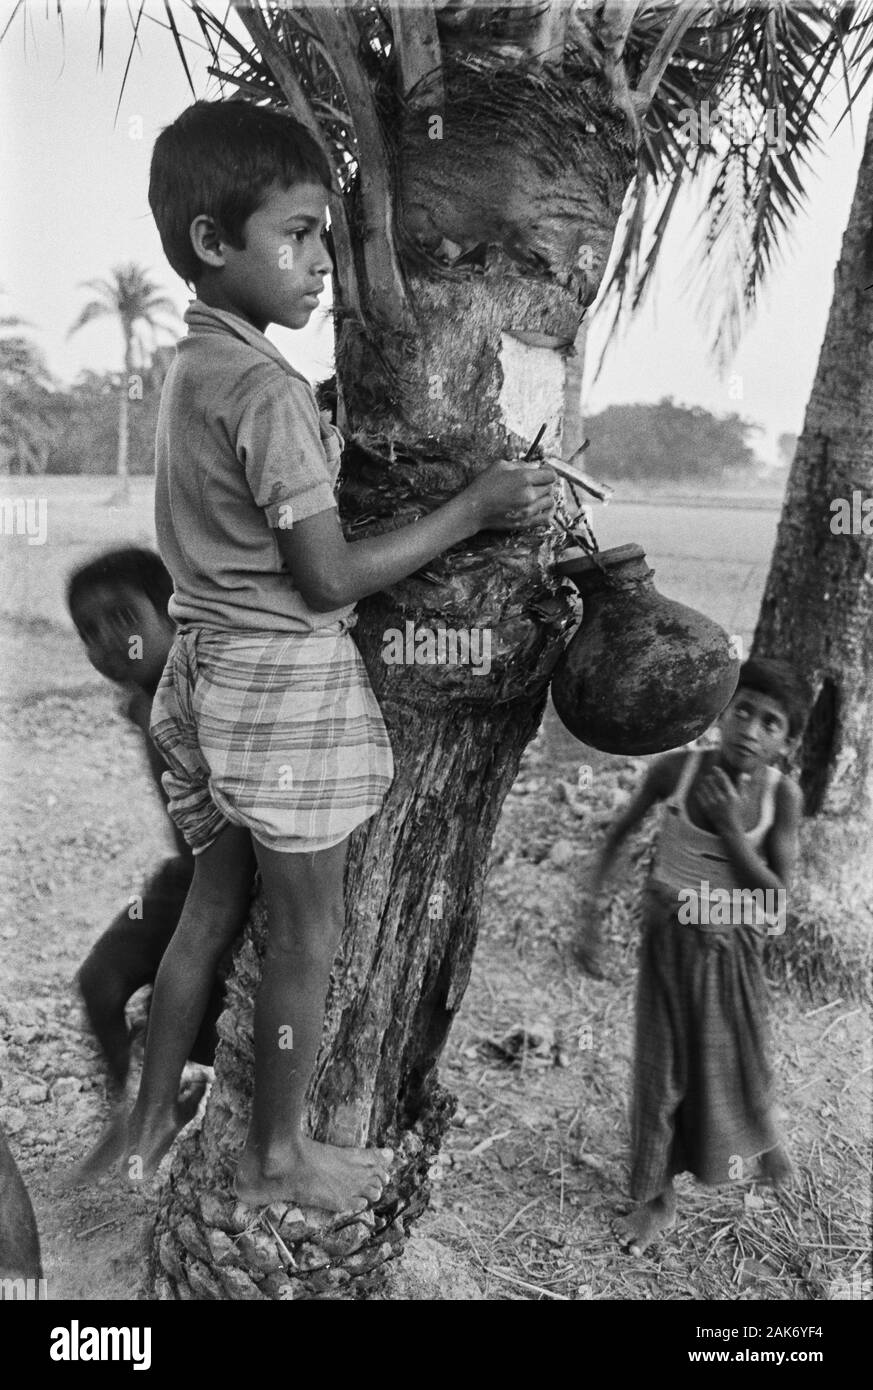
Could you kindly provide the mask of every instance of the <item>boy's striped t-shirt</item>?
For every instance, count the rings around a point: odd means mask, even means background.
[[[293,584],[278,547],[277,530],[337,506],[334,493],[343,441],[341,433],[320,414],[312,388],[264,335],[241,318],[194,300],[184,317],[189,330],[179,347],[163,388],[156,437],[155,516],[159,551],[175,582],[168,613],[182,627],[304,632],[353,622],[354,605],[322,613],[310,608]]]

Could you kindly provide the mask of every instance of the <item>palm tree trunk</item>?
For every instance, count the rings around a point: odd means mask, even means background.
[[[129,432],[129,409],[128,388],[126,378],[122,384],[119,399],[119,431],[117,455],[116,474],[119,485],[119,490],[127,490],[129,478],[128,471]]]
[[[573,354],[568,358],[565,385],[564,414],[561,450],[563,457],[568,459],[579,449],[584,439],[584,421],[582,411],[582,389],[584,373],[588,326],[588,322],[586,318],[580,326],[574,345]]]
[[[873,822],[873,732],[870,720],[870,691],[873,684],[873,517],[866,519],[862,503],[873,496],[873,263],[869,230],[873,223],[873,121],[871,117],[853,203],[835,276],[834,295],[818,366],[791,472],[754,642],[755,654],[779,656],[790,661],[807,684],[807,720],[799,753],[800,777],[809,822],[803,833],[805,874],[842,897],[850,881],[855,905],[873,900],[870,843]]]
[[[119,393],[119,415],[116,472],[117,487],[111,500],[115,504],[123,504],[128,502],[130,498],[129,465],[129,395],[131,377],[133,372],[132,347],[130,338],[126,336],[125,349],[125,367]]]
[[[397,770],[383,810],[352,838],[346,882],[347,924],[328,1001],[325,1033],[310,1092],[310,1118],[314,1134],[338,1142],[387,1141],[398,1155],[391,1186],[374,1211],[352,1222],[279,1206],[256,1212],[235,1204],[229,1183],[247,1128],[252,1076],[252,1001],[259,978],[264,908],[257,904],[235,963],[216,1062],[216,1080],[201,1133],[181,1144],[157,1219],[152,1269],[156,1291],[163,1298],[325,1298],[361,1296],[428,1200],[427,1172],[454,1107],[437,1078],[437,1063],[468,982],[493,831],[525,746],[540,725],[550,671],[573,613],[549,572],[550,540],[542,533],[479,534],[388,591],[360,603],[356,636],[388,726]],[[406,233],[421,246],[450,244],[449,260],[470,246],[469,259],[435,272],[410,255],[405,269],[412,316],[405,332],[369,336],[351,316],[342,316],[336,363],[347,424],[341,507],[348,535],[368,534],[405,524],[452,495],[495,456],[516,456],[546,422],[550,447],[560,447],[569,353],[599,276],[575,273],[580,240],[592,248],[602,274],[633,165],[632,153],[605,125],[585,148],[556,149],[548,169],[516,149],[518,123],[471,120],[464,136],[429,141],[425,115],[408,117],[398,177]],[[418,628],[487,634],[490,666],[389,664],[382,658],[388,628],[405,633],[407,621]],[[557,118],[555,142],[567,123]]]

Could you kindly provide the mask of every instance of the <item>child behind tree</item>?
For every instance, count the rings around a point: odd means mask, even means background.
[[[157,554],[143,548],[128,547],[102,554],[73,572],[68,580],[67,605],[91,663],[99,673],[125,689],[124,713],[139,729],[154,782],[166,807],[167,795],[161,780],[166,768],[148,733],[152,699],[177,630],[166,612],[173,582]],[[137,901],[121,910],[92,948],[77,976],[86,1011],[104,1056],[113,1090],[122,1091],[129,1070],[130,1041],[124,1006],[142,986],[153,985],[162,959],[178,922],[193,875],[194,859],[182,835],[168,817],[177,848],[176,856],[165,860],[144,885]],[[203,1022],[188,1054],[191,1061],[212,1066],[217,1038],[214,1026],[222,1006],[223,981],[215,978]],[[186,1110],[196,1108],[196,1090],[186,1097]]]

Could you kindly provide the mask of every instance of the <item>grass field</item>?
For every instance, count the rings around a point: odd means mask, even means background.
[[[632,1038],[634,969],[645,836],[631,854],[607,920],[612,978],[580,978],[569,952],[592,851],[642,771],[641,760],[599,758],[589,795],[576,807],[567,798],[580,758],[593,759],[548,712],[542,735],[530,743],[495,836],[471,981],[441,1064],[442,1077],[461,1102],[433,1176],[434,1197],[415,1237],[432,1263],[455,1260],[449,1283],[422,1288],[414,1254],[395,1276],[392,1297],[521,1300],[806,1300],[869,1298],[869,1035],[865,1010],[835,988],[819,1003],[778,983],[774,993],[774,1059],[787,1143],[798,1169],[798,1184],[784,1195],[760,1194],[748,1182],[713,1191],[682,1180],[678,1228],[637,1262],[618,1254],[610,1220],[626,1184],[628,1144],[626,1105]],[[39,479],[49,511],[45,546],[28,546],[26,536],[0,535],[0,660],[6,697],[0,700],[0,893],[6,909],[0,932],[0,1116],[34,1200],[50,1297],[98,1300],[147,1296],[146,1259],[157,1191],[118,1183],[60,1191],[54,1181],[92,1144],[107,1113],[103,1071],[78,1006],[72,977],[92,943],[170,847],[167,821],[152,787],[138,735],[119,712],[117,695],[88,665],[64,610],[64,579],[75,562],[111,544],[153,542],[150,481],[137,480],[130,508],[108,508],[112,479]],[[673,503],[615,502],[593,518],[603,548],[635,540],[644,544],[661,590],[707,611],[733,633],[750,639],[778,517],[776,507]],[[500,1039],[540,1033],[554,1044],[523,1050],[514,1064],[500,1053]]]
[[[46,501],[47,528],[45,545],[30,544],[26,535],[0,535],[0,614],[14,623],[4,623],[0,660],[5,694],[14,698],[30,692],[92,682],[94,678],[72,634],[64,602],[65,580],[73,566],[102,549],[127,543],[154,545],[152,479],[133,479],[131,506],[107,506],[114,480],[104,477],[46,477],[29,480],[8,479],[0,491],[4,497],[35,496]],[[592,521],[602,549],[634,541],[642,544],[656,573],[655,583],[662,592],[701,609],[749,646],[778,521],[777,504],[691,503],[686,499],[670,502],[612,502],[607,508],[596,507]]]

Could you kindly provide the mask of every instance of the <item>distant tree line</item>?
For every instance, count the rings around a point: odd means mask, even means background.
[[[123,370],[111,373],[83,372],[73,386],[65,389],[52,378],[41,352],[21,331],[29,326],[17,317],[0,316],[0,472],[19,474],[117,474],[120,498],[127,497],[128,475],[153,472],[153,444],[161,388],[175,349],[154,346],[157,331],[177,335],[173,302],[162,293],[145,268],[129,263],[115,266],[108,277],[84,283],[93,296],[82,309],[67,336],[77,333],[96,320],[113,318],[122,330]]]
[[[653,404],[618,404],[585,418],[585,435],[591,441],[585,464],[592,472],[610,482],[697,482],[707,487],[744,482],[754,486],[760,479],[764,469],[749,440],[762,428],[735,413],[717,416],[701,407],[680,405],[670,395]],[[796,437],[785,434],[779,438],[780,465],[786,466],[785,455]]]
[[[19,337],[0,339],[0,378],[5,388],[0,406],[0,470],[11,473],[112,474],[116,469],[118,442],[118,400],[123,381],[121,373],[86,371],[67,389],[53,382],[38,352]],[[700,407],[679,405],[667,396],[655,404],[620,404],[585,418],[585,433],[592,443],[585,463],[608,482],[697,482],[706,486],[759,482],[763,470],[749,440],[761,427],[734,414],[717,416]],[[161,388],[175,350],[165,346],[154,349],[149,365],[127,375],[130,475],[145,475],[153,472],[154,440]],[[797,436],[783,432],[778,441],[780,466],[789,466]]]
[[[121,373],[85,371],[71,387],[47,386],[46,379],[16,382],[11,391],[5,389],[0,407],[0,471],[16,474],[92,474],[109,475],[116,472],[118,444],[118,401],[122,383]],[[150,365],[130,374],[126,383],[129,405],[129,474],[142,475],[154,472],[154,439],[161,388],[174,348],[158,348]]]

